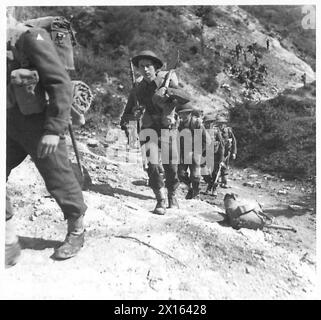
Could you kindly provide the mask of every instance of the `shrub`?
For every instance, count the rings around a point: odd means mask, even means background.
[[[275,99],[259,104],[248,102],[238,106],[231,110],[231,119],[238,142],[239,155],[238,159],[240,165],[252,165],[262,170],[270,172],[278,172],[289,177],[301,177],[314,176],[316,171],[315,147],[316,141],[316,120],[314,116],[315,103],[307,103],[303,100],[299,101],[284,95]]]

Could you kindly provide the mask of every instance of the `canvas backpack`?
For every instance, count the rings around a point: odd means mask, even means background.
[[[15,41],[19,38],[21,34],[31,28],[43,28],[48,32],[53,42],[59,57],[66,70],[75,70],[74,63],[73,48],[76,44],[76,40],[70,22],[63,17],[57,16],[50,16],[34,19],[26,20],[23,24],[18,24],[17,28],[11,26],[7,41],[12,43],[7,50],[7,60],[14,59],[14,55],[9,50],[14,48]],[[30,70],[28,63],[22,53],[18,54],[20,67],[12,71],[10,77],[10,82],[9,87],[14,94],[10,94],[7,108],[17,103],[22,113],[28,115],[41,112],[44,110],[48,96],[40,86],[38,86],[39,78],[37,70]],[[88,111],[93,100],[93,95],[88,85],[81,81],[72,80],[73,90],[73,100],[71,108],[71,116],[72,124],[77,125],[83,125],[85,121],[84,113]],[[12,96],[14,96],[14,101],[12,101]]]
[[[73,70],[75,69],[74,65],[73,48],[77,43],[74,33],[72,29],[70,21],[63,17],[57,16],[47,16],[49,17],[44,17],[33,19],[28,20],[24,22],[24,25],[30,28],[42,28],[46,30],[49,34],[54,44],[57,51],[58,55],[66,70]]]
[[[245,228],[252,229],[261,229],[265,226],[273,221],[273,219],[263,212],[261,205],[257,201],[250,199],[241,198],[236,194],[232,193],[230,194],[226,194],[224,198],[224,204],[228,221],[231,226],[235,229]]]

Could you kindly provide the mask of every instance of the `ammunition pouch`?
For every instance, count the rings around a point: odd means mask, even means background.
[[[17,104],[22,114],[27,115],[42,113],[45,109],[47,102],[45,90],[39,84],[39,76],[37,70],[21,69],[12,70],[10,78],[10,88],[12,89],[16,104]]]

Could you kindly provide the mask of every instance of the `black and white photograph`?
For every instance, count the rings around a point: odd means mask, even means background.
[[[5,213],[0,294],[0,300],[117,300],[122,302],[109,313],[119,319],[127,315],[146,317],[157,313],[169,317],[173,314],[206,314],[208,306],[197,301],[230,300],[315,300],[321,298],[317,268],[317,203],[316,88],[317,68],[316,57],[317,5],[285,1],[279,4],[204,2],[156,3],[96,2],[45,2],[28,5],[7,1],[1,10],[6,16],[6,118],[2,120],[3,154],[1,160],[6,171],[6,183],[2,184]],[[173,308],[159,305],[157,310],[126,304],[126,300],[182,302]],[[196,302],[184,305],[184,300]]]

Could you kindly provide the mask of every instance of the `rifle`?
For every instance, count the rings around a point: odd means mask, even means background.
[[[169,85],[172,75],[179,65],[180,61],[180,53],[178,49],[177,52],[176,58],[172,66],[170,66],[169,71],[166,78],[164,86],[166,88],[170,87],[169,86]]]
[[[175,70],[178,66],[180,62],[179,54],[179,50],[177,50],[176,56],[170,61],[168,70],[169,70],[166,76],[164,84],[159,90],[157,93],[157,97],[161,100],[158,103],[157,99],[154,103],[158,104],[159,103],[162,105],[162,109],[161,124],[167,126],[170,128],[175,125],[176,122],[175,117],[175,113],[176,105],[166,103],[168,98],[170,98],[169,90],[170,81],[172,80]],[[159,91],[164,88],[165,88],[165,92],[158,95]],[[165,97],[165,101],[164,102],[163,97]]]
[[[218,171],[212,187],[212,196],[214,192],[214,191],[218,185],[218,180],[220,176],[222,167],[222,162],[220,162]],[[229,151],[223,162],[226,163],[227,159],[228,160],[230,156],[230,151]]]
[[[73,170],[78,181],[82,189],[82,190],[86,190],[92,182],[87,169],[81,164],[80,159],[79,153],[76,141],[72,127],[72,126],[70,122],[68,126],[70,136],[71,138],[72,144],[75,154],[78,166],[78,170],[76,170],[72,165]]]
[[[264,225],[265,226],[263,227],[276,229],[287,230],[291,231],[295,233],[298,231],[294,228],[289,226],[283,226],[275,224],[268,224]]]
[[[139,103],[135,94],[134,97],[135,100],[134,103],[134,107],[133,114],[135,117],[137,121],[136,126],[136,130],[138,134],[140,131],[140,119],[144,110],[143,109],[139,104]],[[136,86],[136,79],[133,65],[131,57],[129,60],[130,69],[130,73],[133,87],[134,89]],[[128,144],[129,142],[129,136],[127,136],[128,138]]]

